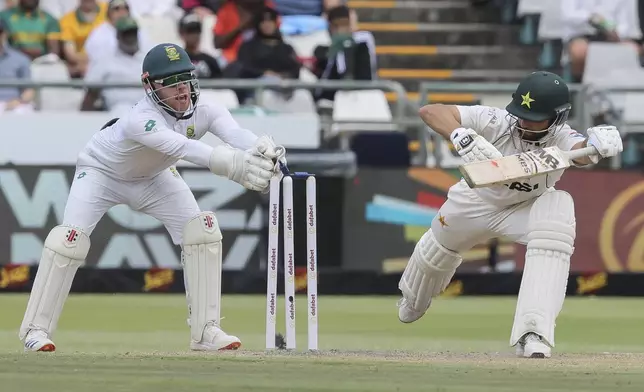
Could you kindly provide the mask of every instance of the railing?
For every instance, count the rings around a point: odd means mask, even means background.
[[[366,81],[346,80],[320,80],[313,83],[297,80],[288,80],[274,81],[254,79],[215,79],[213,80],[200,80],[199,84],[202,89],[254,90],[256,97],[261,97],[263,90],[274,88],[317,90],[362,90],[377,89],[396,93],[397,97],[392,114],[395,122],[404,118],[408,104],[407,93],[400,83],[387,80]],[[116,88],[142,88],[141,83],[89,83],[79,80],[62,81],[58,82],[50,81],[40,81],[0,80],[0,88],[7,87],[32,88],[37,92],[36,104],[39,105],[38,97],[40,90],[44,88],[95,88],[99,89]],[[258,106],[261,106],[261,102],[257,102]]]
[[[387,80],[365,81],[343,80],[339,81],[323,80],[308,82],[297,80],[288,80],[276,81],[249,79],[217,79],[213,80],[200,80],[199,85],[203,89],[253,90],[260,100],[264,89],[305,89],[310,91],[321,90],[364,90],[377,89],[395,93],[397,98],[392,111],[393,118],[391,124],[416,130],[420,144],[419,155],[413,160],[418,163],[426,162],[428,156],[427,143],[430,137],[427,126],[417,117],[407,117],[407,110],[411,105],[407,98],[407,92],[400,83]],[[422,82],[419,87],[419,103],[424,104],[433,103],[429,101],[430,93],[469,93],[485,95],[496,94],[507,94],[508,103],[517,87],[516,83],[472,83],[450,82]],[[570,121],[582,132],[593,125],[592,114],[588,107],[590,99],[598,97],[605,102],[608,94],[615,93],[644,92],[640,88],[623,86],[600,88],[596,89],[578,84],[569,84],[570,91],[574,93],[573,108]],[[57,82],[51,81],[41,82],[12,80],[0,80],[0,88],[7,87],[32,88],[36,90],[37,107],[41,88],[142,88],[141,83],[89,83],[79,80],[63,81]],[[435,147],[433,153],[436,159],[436,164],[440,165],[440,150]],[[619,168],[619,158],[612,160],[612,167]],[[442,138],[435,138],[434,142],[443,144]],[[261,106],[261,101],[257,101],[256,105]]]

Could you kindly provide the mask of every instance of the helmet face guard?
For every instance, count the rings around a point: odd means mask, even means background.
[[[194,71],[189,71],[163,77],[150,77],[149,73],[144,74],[142,78],[146,88],[146,95],[168,112],[176,116],[183,116],[190,115],[194,110],[199,98],[200,92],[199,83]],[[186,110],[176,110],[167,102],[176,98],[181,95],[178,87],[185,84],[189,90],[189,100],[190,104]],[[165,98],[161,98],[159,91],[164,91]],[[165,94],[165,92],[172,92],[175,94]]]
[[[512,131],[517,131],[521,140],[536,142],[545,142],[554,136],[556,132],[560,130],[567,122],[571,108],[571,104],[565,104],[555,109],[551,117],[540,121],[549,121],[548,126],[542,130],[532,130],[521,126],[521,120],[536,122],[541,122],[524,118],[509,112],[510,124]]]
[[[569,90],[567,85],[563,79],[555,74],[543,71],[538,71],[530,74],[521,81],[512,96],[512,100],[506,107],[512,132],[516,131],[521,139],[528,142],[543,142],[553,137],[555,133],[563,127],[568,119],[571,108]],[[543,124],[543,129],[535,130],[524,122],[530,122],[539,125]]]

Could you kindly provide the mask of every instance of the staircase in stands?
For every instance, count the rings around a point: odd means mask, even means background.
[[[423,104],[428,102],[418,102],[418,84],[423,81],[454,81],[515,82],[538,67],[539,47],[521,46],[519,42],[519,27],[515,25],[504,25],[501,21],[501,12],[491,7],[474,7],[466,0],[349,0],[349,6],[357,11],[360,29],[370,31],[375,35],[380,78],[398,81],[407,89],[411,102]],[[433,103],[469,104],[478,103],[477,95],[469,93],[429,93],[429,101]],[[395,95],[388,94],[390,102],[396,99]]]

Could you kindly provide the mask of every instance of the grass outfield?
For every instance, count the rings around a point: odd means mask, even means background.
[[[185,297],[176,295],[75,295],[68,300],[55,337],[57,353],[24,354],[16,333],[26,305],[27,295],[0,295],[0,391],[104,392],[121,391],[416,391],[644,391],[644,299],[569,298],[558,321],[556,350],[551,360],[515,359],[508,342],[516,298],[478,298],[466,297],[438,299],[425,317],[414,324],[404,325],[398,321],[395,297],[320,297],[320,353],[264,353],[265,298],[261,296],[224,296],[223,329],[242,338],[242,350],[232,353],[193,353],[188,350],[189,331],[186,322]],[[298,351],[306,348],[305,297],[298,297]]]

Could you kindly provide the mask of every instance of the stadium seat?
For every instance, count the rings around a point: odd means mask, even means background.
[[[641,68],[638,55],[632,46],[624,44],[597,42],[591,42],[588,47],[585,67],[582,84],[599,84],[608,82],[607,77],[611,73],[618,74],[614,71],[627,71],[640,70]]]
[[[517,16],[522,17],[526,15],[537,15],[541,14],[546,7],[549,1],[547,0],[536,1],[532,0],[519,0],[517,10]]]
[[[239,102],[237,96],[233,90],[225,89],[216,90],[210,89],[201,89],[200,94],[200,102],[209,101],[216,102],[223,105],[228,109],[235,109],[239,107]]]
[[[180,45],[184,45],[178,33],[177,21],[171,16],[142,16],[137,19],[140,28],[145,31],[148,36],[152,40],[154,44],[165,43],[172,43]]]
[[[282,96],[271,90],[264,90],[261,99],[261,106],[266,109],[284,113],[316,113],[316,106],[312,95],[310,91],[302,89],[295,90],[291,99],[285,100]]]
[[[536,22],[543,9],[543,5],[546,1],[523,0],[519,0],[517,11],[517,18],[524,18],[524,23],[521,29],[520,38],[521,43],[528,45],[534,44],[536,40],[536,35],[537,29]]]
[[[538,41],[542,43],[542,50],[539,61],[541,68],[551,68],[557,65],[558,60],[562,60],[558,56],[555,50],[555,43],[561,40],[563,36],[563,32],[561,16],[561,6],[559,0],[541,0],[542,12],[539,20],[538,33]]]
[[[329,33],[326,31],[321,31],[305,35],[285,36],[284,41],[292,46],[299,57],[313,57],[315,47],[319,45],[329,45],[331,41]]]
[[[382,131],[386,132],[397,131],[397,126],[391,123],[393,117],[388,102],[384,93],[380,90],[359,90],[355,91],[337,91],[334,98],[332,118],[334,123],[331,128],[327,138],[340,137],[341,148],[348,149],[351,135],[355,133],[369,131]]]
[[[39,111],[76,111],[80,109],[81,103],[84,96],[84,89],[59,88],[40,88],[39,105]],[[36,82],[66,82],[70,80],[67,68],[63,62],[42,64],[32,63],[31,68],[32,76],[32,80]]]
[[[625,93],[624,108],[622,118],[624,132],[633,133],[644,133],[644,109],[644,93]]]

